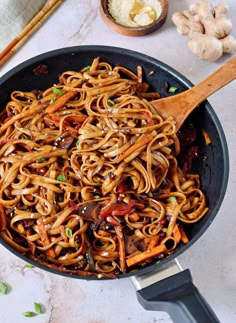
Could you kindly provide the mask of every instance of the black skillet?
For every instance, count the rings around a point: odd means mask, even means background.
[[[202,220],[188,227],[187,234],[190,239],[188,244],[179,246],[173,254],[159,262],[154,262],[147,266],[136,271],[121,275],[117,278],[129,277],[133,276],[136,287],[141,288],[137,293],[138,299],[143,306],[149,310],[164,311],[168,312],[174,322],[183,323],[200,322],[198,323],[219,322],[217,317],[194,285],[189,270],[179,271],[175,263],[176,258],[190,247],[207,229],[214,219],[223,200],[227,185],[229,168],[229,161],[227,145],[221,125],[211,105],[206,101],[190,115],[189,120],[194,123],[199,133],[198,145],[200,146],[199,158],[194,161],[193,171],[200,174],[202,190],[206,193],[209,210]],[[134,71],[138,65],[142,65],[146,81],[151,85],[152,89],[160,92],[162,97],[169,95],[166,90],[166,84],[176,87],[178,92],[184,91],[193,85],[185,77],[167,65],[155,59],[137,52],[119,48],[102,46],[81,46],[55,50],[38,56],[27,61],[12,69],[0,79],[0,108],[3,109],[12,91],[17,89],[24,91],[35,89],[45,89],[58,82],[58,76],[65,70],[78,70],[90,64],[94,58],[98,56],[112,65],[122,65]],[[13,253],[24,260],[43,269],[59,275],[83,279],[99,279],[95,277],[84,277],[76,275],[72,275],[48,268],[29,260],[4,242],[0,240],[1,244]],[[212,141],[211,145],[206,145],[201,135],[202,127],[206,130]],[[33,71],[40,65],[47,65],[48,74],[38,74]],[[142,282],[147,281],[144,289]]]

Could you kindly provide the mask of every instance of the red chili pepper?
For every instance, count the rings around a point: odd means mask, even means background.
[[[113,216],[107,216],[106,218],[107,222],[108,222],[116,226],[120,226],[120,223],[116,220],[115,220]]]
[[[147,118],[148,125],[151,125],[149,126],[154,125],[154,121],[153,120],[148,112],[146,112],[144,113]]]
[[[124,181],[123,181],[119,183],[117,187],[117,192],[120,194],[124,194],[125,190],[125,186]]]
[[[12,117],[13,116],[8,116],[8,117],[4,119],[3,123],[5,123],[11,119]]]
[[[100,217],[103,218],[104,218],[110,215],[113,216],[123,216],[129,213],[131,213],[130,212],[135,204],[135,202],[134,200],[130,200],[129,204],[125,203],[126,202],[121,202],[114,204],[109,205],[109,204],[102,209],[100,213]]]

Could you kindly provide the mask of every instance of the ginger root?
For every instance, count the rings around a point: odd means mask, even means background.
[[[213,7],[207,0],[199,0],[196,4],[191,5],[188,10],[174,13],[172,17],[172,22],[177,26],[177,32],[181,35],[186,35],[188,38],[188,47],[195,55],[201,59],[211,61],[215,61],[221,57],[225,53],[231,54],[236,52],[236,40],[230,33],[232,29],[232,22],[227,18],[228,8],[226,4],[220,3]]]

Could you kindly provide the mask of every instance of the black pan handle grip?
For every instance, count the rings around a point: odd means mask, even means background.
[[[183,271],[137,291],[137,296],[140,303],[146,310],[160,311],[164,311],[169,314],[174,323],[218,323],[220,322],[216,315],[203,297],[193,283],[190,271],[187,269]]]

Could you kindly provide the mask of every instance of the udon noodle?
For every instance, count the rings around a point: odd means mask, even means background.
[[[35,90],[30,92],[14,91],[1,116],[0,139],[0,236],[13,248],[30,259],[47,267],[77,275],[104,277],[115,277],[120,274],[135,270],[152,262],[156,262],[172,253],[178,245],[189,242],[183,227],[201,219],[207,211],[206,200],[200,188],[199,176],[191,173],[186,174],[179,166],[177,157],[180,153],[180,145],[173,118],[162,120],[151,104],[151,100],[159,97],[158,93],[147,92],[148,86],[143,80],[141,67],[134,73],[122,66],[114,67],[96,57],[91,65],[79,71],[67,71],[61,74],[58,83],[43,91]]]

